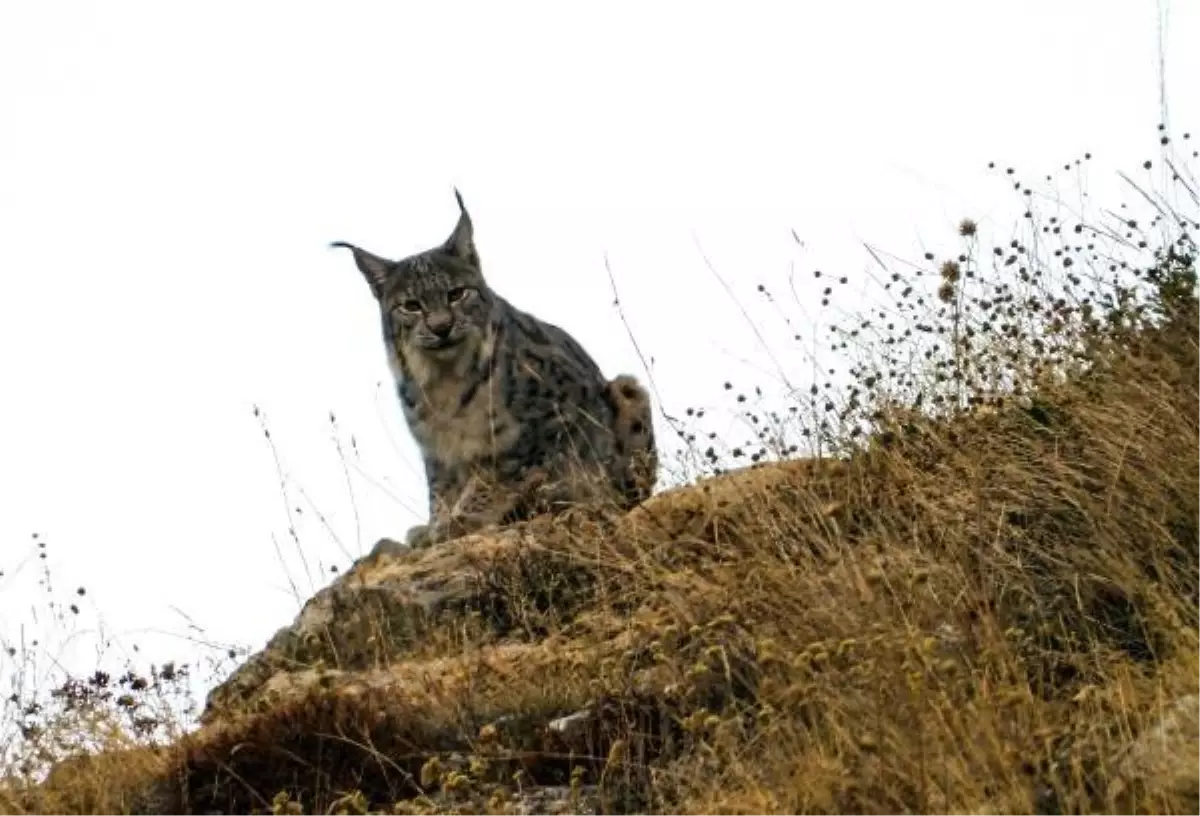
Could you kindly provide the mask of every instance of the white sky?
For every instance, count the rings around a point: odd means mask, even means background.
[[[1113,172],[1151,156],[1160,109],[1156,4],[1051,0],[995,2],[559,3],[112,2],[9,2],[0,6],[0,563],[0,637],[15,638],[40,597],[30,535],[45,537],[57,591],[87,586],[84,616],[155,655],[187,656],[187,643],[142,631],[187,632],[181,609],[213,639],[258,647],[337,566],[417,520],[426,504],[419,460],[392,398],[373,299],[347,254],[325,248],[339,238],[395,258],[444,240],[457,216],[451,187],[463,190],[490,283],[516,304],[572,331],[610,374],[643,371],[611,304],[605,252],[668,411],[720,402],[722,381],[765,382],[773,377],[746,323],[702,261],[697,241],[747,305],[759,280],[781,291],[791,266],[857,274],[868,266],[860,239],[915,259],[923,247],[954,247],[953,226],[968,214],[1006,235],[1015,203],[985,164],[992,159],[1043,175],[1090,149],[1096,156],[1087,185],[1095,194],[1111,187]],[[1167,94],[1173,126],[1199,128],[1200,2],[1166,4]],[[284,469],[328,519],[345,552],[307,512],[297,527],[309,574],[292,543],[272,457],[252,414],[255,403],[266,411]],[[328,421],[331,410],[361,452],[350,498]]]

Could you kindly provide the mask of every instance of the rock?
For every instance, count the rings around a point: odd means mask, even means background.
[[[507,634],[516,627],[537,627],[539,618],[562,618],[587,596],[593,575],[586,569],[539,545],[526,526],[458,539],[427,550],[413,550],[386,539],[338,579],[311,598],[291,624],[278,630],[262,650],[248,658],[227,680],[209,692],[201,723],[258,704],[260,693],[285,682],[281,675],[363,670],[387,664],[411,654],[436,633],[462,635],[464,626],[482,638]]]
[[[1165,709],[1156,722],[1141,733],[1116,759],[1116,769],[1108,792],[1114,800],[1119,800],[1135,792],[1144,783],[1152,783],[1154,789],[1163,794],[1174,797],[1194,808],[1200,798],[1200,695],[1190,694],[1179,698]]]
[[[712,551],[711,528],[715,517],[725,525],[753,524],[762,504],[797,495],[797,485],[839,477],[842,464],[797,461],[766,468],[750,468],[706,481],[702,487],[682,487],[656,494],[623,516],[569,511],[557,517],[542,516],[521,524],[459,538],[428,548],[411,548],[392,539],[381,539],[370,553],[309,600],[292,623],[279,629],[262,650],[248,658],[228,679],[209,692],[201,723],[264,704],[263,693],[334,672],[361,671],[406,659],[439,634],[460,639],[467,633],[480,645],[515,632],[535,637],[551,623],[567,621],[590,596],[600,570],[621,568],[600,557],[583,563],[576,547],[563,545],[571,536],[602,542],[616,554],[626,549],[636,553],[646,540],[674,542],[670,558],[683,558],[691,550]]]
[[[590,709],[585,709],[566,716],[554,719],[548,723],[547,728],[565,741],[569,741],[580,733],[592,720],[594,716]]]
[[[512,804],[513,812],[525,816],[532,814],[596,814],[599,800],[598,786],[588,785],[573,791],[569,786],[549,786],[531,789],[518,794]]]

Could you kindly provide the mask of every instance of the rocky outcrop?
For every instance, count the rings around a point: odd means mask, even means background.
[[[1180,514],[1177,484],[1195,476],[1194,457],[1169,476],[1092,444],[1084,427],[1067,436],[996,413],[955,434],[979,442],[971,451],[929,432],[847,462],[794,462],[751,468],[657,495],[625,514],[580,509],[416,551],[384,546],[310,598],[298,616],[210,693],[200,727],[122,776],[104,769],[106,786],[61,782],[92,767],[61,768],[58,788],[81,792],[39,810],[229,813],[664,812],[826,812],[930,811],[991,812],[1180,811],[1195,788],[1195,664],[1194,605],[1178,591],[1195,575],[1195,555],[1162,520]],[[1185,449],[1177,440],[1146,438],[1172,451]]]
[[[709,542],[718,525],[730,529],[753,518],[756,506],[776,502],[783,493],[794,493],[815,501],[811,512],[831,519],[838,505],[821,502],[811,481],[814,473],[837,474],[837,465],[798,461],[768,468],[749,469],[690,488],[662,493],[626,515],[571,513],[451,541],[426,551],[377,546],[378,555],[361,559],[348,572],[314,595],[294,620],[209,694],[201,722],[210,723],[237,712],[268,707],[282,695],[314,683],[442,653],[447,639],[469,641],[477,647],[512,637],[534,639],[567,621],[593,597],[599,583],[621,583],[621,573],[637,566],[622,559],[646,558],[645,543],[672,541],[672,552],[659,552],[659,558],[686,559],[690,542],[711,550]],[[595,542],[591,558],[577,546],[583,540]]]
[[[644,760],[680,734],[673,715],[681,704],[746,692],[745,682],[716,684],[698,675],[685,684],[649,657],[646,644],[654,640],[650,611],[643,627],[636,618],[653,585],[629,579],[652,558],[655,571],[702,549],[710,557],[736,559],[737,525],[754,522],[756,506],[797,490],[799,474],[811,479],[817,471],[810,462],[755,469],[655,496],[627,515],[579,511],[460,539],[424,551],[384,545],[312,597],[294,620],[209,694],[198,731],[185,740],[178,808],[226,810],[262,806],[279,791],[288,791],[297,769],[316,755],[374,757],[359,774],[360,788],[419,810],[503,805],[509,811],[587,812],[616,806],[633,788],[622,752],[631,751]],[[721,658],[731,666],[749,665],[749,650],[732,648]],[[830,509],[810,487],[804,494],[819,515]],[[602,665],[616,670],[601,678],[594,669]],[[629,612],[630,618],[612,617],[613,609]],[[713,547],[714,536],[730,550]]]

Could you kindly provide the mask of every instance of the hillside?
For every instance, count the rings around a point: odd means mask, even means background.
[[[1166,318],[1090,344],[1087,368],[1016,400],[941,417],[897,413],[857,452],[841,460],[797,460],[743,469],[659,494],[625,516],[586,509],[418,552],[361,563],[311,599],[300,616],[210,695],[201,728],[162,748],[133,747],[61,763],[43,785],[0,788],[0,809],[9,812],[773,812],[1195,812],[1197,797],[1198,380],[1194,289],[1184,290]]]
[[[745,443],[662,414],[700,477],[654,495],[630,512],[588,506],[412,552],[398,547],[359,561],[309,599],[297,617],[213,687],[198,718],[174,697],[189,677],[187,664],[70,676],[50,690],[17,676],[0,718],[0,813],[555,813],[1198,812],[1200,801],[1200,327],[1196,267],[1200,184],[1162,135],[1163,161],[1174,177],[1163,193],[1126,180],[1150,215],[1140,219],[1122,205],[1088,217],[1028,210],[1014,236],[986,246],[975,220],[961,221],[955,250],[908,265],[870,250],[886,304],[837,314],[828,342],[850,365],[846,382],[813,381],[765,411],[725,382],[751,438]],[[826,297],[850,278],[815,271]],[[1003,176],[1025,203],[1032,193],[1006,168]],[[214,603],[250,603],[213,587]],[[0,642],[19,669],[25,655]]]

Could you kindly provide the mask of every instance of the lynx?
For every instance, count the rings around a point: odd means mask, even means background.
[[[405,539],[410,546],[424,546],[494,525],[506,524],[582,501],[607,497],[628,508],[649,495],[656,481],[657,457],[649,395],[636,378],[625,374],[608,381],[592,358],[567,331],[516,308],[490,288],[483,275],[471,219],[461,195],[455,190],[460,216],[450,237],[438,247],[393,262],[340,240],[331,246],[349,249],[380,307],[383,339],[405,420],[422,454],[429,494],[429,523],[412,528]]]

